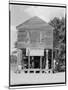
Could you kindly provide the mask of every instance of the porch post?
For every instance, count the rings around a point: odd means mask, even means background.
[[[30,69],[30,52],[28,48],[28,69]]]
[[[46,69],[48,69],[48,50],[46,50]]]
[[[23,49],[22,51],[22,60],[23,70],[24,68],[24,58]]]
[[[40,69],[42,69],[42,56],[40,56]]]
[[[22,56],[21,52],[22,53],[20,49],[18,49],[17,52],[17,64],[20,65],[21,65]]]
[[[52,56],[51,67],[52,71],[54,67],[54,65],[53,54],[53,48],[52,50]]]
[[[18,70],[21,69],[21,64],[22,56],[22,52],[19,48],[17,51],[17,66]]]

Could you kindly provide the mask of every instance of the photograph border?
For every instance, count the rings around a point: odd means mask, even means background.
[[[11,25],[11,18],[10,5],[23,5],[27,6],[25,5],[32,6],[41,6],[48,7],[52,7],[65,8],[65,18],[67,19],[67,7],[65,3],[64,5],[62,4],[59,5],[55,4],[57,5],[50,3],[47,4],[47,3],[42,4],[40,1],[39,5],[36,1],[36,5],[34,2],[34,5],[32,1],[32,3],[30,2],[23,2],[23,0],[20,4],[20,2],[15,3],[17,2],[9,2],[9,87],[13,87],[24,86],[33,86],[44,85],[42,86],[46,85],[44,86],[49,85],[66,85],[66,67],[67,69],[66,60],[66,51],[65,53],[65,67],[66,65],[65,70],[65,82],[62,82],[58,83],[60,82],[56,83],[47,83],[33,84],[21,84],[11,85],[11,79],[10,81],[11,76],[10,69],[10,48],[11,46],[10,47],[11,44],[10,42],[11,40],[10,36],[11,37],[10,33],[11,33],[10,29]],[[67,25],[66,24],[68,24],[66,23],[67,21],[66,19],[65,26],[66,25],[66,30],[67,30]],[[65,39],[66,39],[66,32],[65,33]],[[66,50],[66,46],[65,49]],[[66,40],[65,40],[65,41],[66,41]]]

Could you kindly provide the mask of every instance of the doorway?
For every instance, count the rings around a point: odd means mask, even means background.
[[[30,56],[30,65],[31,67],[29,68],[34,69],[39,69],[40,67],[40,56]]]

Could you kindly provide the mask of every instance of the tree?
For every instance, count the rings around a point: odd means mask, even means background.
[[[65,51],[66,45],[66,32],[65,34],[66,30],[66,23],[64,22],[66,22],[64,17],[61,18],[63,19],[60,19],[56,17],[48,23],[50,24],[50,25],[54,27],[53,36],[53,48],[56,49],[57,47],[58,51],[58,52],[56,56],[57,56],[57,60],[59,64],[60,67],[60,64],[64,65],[65,63],[65,57],[66,49]]]

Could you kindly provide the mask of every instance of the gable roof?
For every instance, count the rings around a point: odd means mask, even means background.
[[[53,31],[53,27],[40,18],[36,16],[33,17],[27,20],[23,23],[15,27],[19,30],[20,29],[24,29],[25,28],[29,30],[32,29],[36,30],[34,29],[42,29],[42,30],[46,28],[47,29],[52,29]]]

